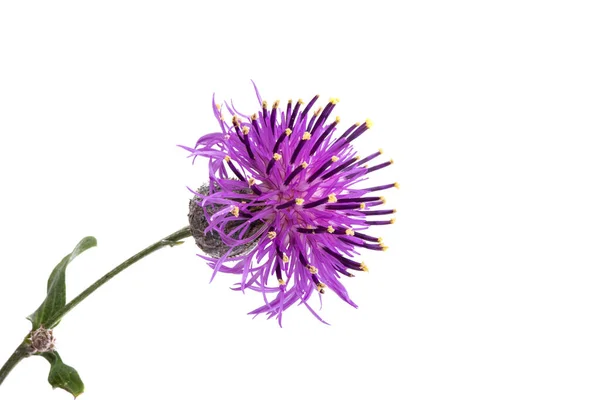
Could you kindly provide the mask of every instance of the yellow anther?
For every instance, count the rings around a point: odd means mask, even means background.
[[[383,242],[383,238],[381,237],[380,237],[377,239],[378,243],[382,243]]]
[[[356,122],[355,125],[357,127],[361,125],[361,122]]]
[[[382,196],[378,199],[383,203],[381,204],[385,204],[386,202],[386,200],[384,196]]]
[[[338,116],[336,116],[335,121],[337,123],[339,123],[341,120],[342,119]]]
[[[301,98],[298,100],[298,104],[303,105],[304,103],[304,102]]]
[[[252,114],[251,119],[253,120],[257,120],[258,118],[258,117],[257,113],[253,113],[255,114]]]
[[[221,105],[220,104],[216,104],[216,107],[219,112],[221,109]]]
[[[396,218],[392,218],[390,221],[390,224],[394,224],[396,220]]]
[[[393,159],[390,159],[389,163],[390,161],[390,164],[392,164],[394,163]]]
[[[329,100],[329,101],[331,104],[335,104],[339,103],[340,99],[339,98],[335,98],[331,97]]]
[[[400,184],[397,182],[395,182],[394,185],[395,188],[398,189],[400,188]]]
[[[232,122],[234,126],[239,126],[239,122],[237,116],[234,115],[232,118]]]
[[[382,251],[388,251],[386,250],[390,247],[382,245],[382,247],[381,245]]]
[[[290,128],[286,128],[285,132],[286,136],[287,136],[291,135],[292,131]]]
[[[249,187],[253,186],[255,182],[255,179],[254,178],[250,178],[248,181],[248,183]]]
[[[360,156],[358,155],[357,154],[354,158],[355,162],[356,161],[360,160]]]
[[[381,148],[377,151],[379,151],[379,154],[383,154],[383,152],[384,152],[382,148]]]
[[[281,101],[277,100],[273,103],[273,109],[275,109],[279,107],[280,102]]]
[[[302,205],[304,203],[304,199],[300,198],[296,198],[295,201],[296,205]]]
[[[347,228],[349,229],[346,229],[345,234],[349,236],[354,236],[354,232],[351,228]]]
[[[323,107],[319,107],[315,112],[314,110],[314,115],[315,117],[319,116],[320,112],[321,114],[322,108]]]
[[[224,158],[225,162],[229,162],[231,161],[231,157],[228,155],[227,154]]]
[[[280,154],[276,153],[273,154],[273,158],[275,161],[279,161],[282,157]]]
[[[292,104],[293,100],[292,102],[292,99],[289,99],[288,102],[288,104]]]
[[[284,263],[285,263],[289,262],[289,257],[285,254],[284,253],[282,259]]]
[[[308,164],[309,163],[303,162],[301,165],[301,166],[303,169],[307,168]]]
[[[285,286],[286,282],[282,279],[278,279],[278,281],[279,285],[284,286]]]
[[[312,274],[316,274],[318,272],[317,268],[311,265],[308,265],[309,272]]]
[[[365,209],[366,205],[365,203],[360,203],[359,207],[361,210]]]
[[[311,136],[310,132],[305,132],[302,137],[302,140],[308,140],[312,137]]]
[[[263,100],[262,102],[262,106],[263,108],[267,108],[268,104],[266,100]]]
[[[364,122],[366,123],[366,126],[369,130],[372,127],[373,123],[370,119],[368,119]]]
[[[328,203],[333,203],[337,202],[337,198],[336,198],[335,194],[330,194],[328,197]]]
[[[317,289],[322,295],[325,291],[324,290],[326,287],[326,285],[322,283],[318,283],[320,284],[317,284]]]
[[[268,236],[269,239],[273,240],[277,235],[275,231],[269,231],[267,236]]]
[[[328,226],[327,231],[330,233],[334,233],[335,229],[331,226]]]
[[[244,126],[242,129],[243,134],[246,135],[249,133],[250,128],[248,126]]]
[[[236,217],[239,217],[239,207],[235,206],[234,206],[232,210],[231,209],[231,213]]]
[[[366,272],[370,271],[369,270],[365,263],[363,262],[361,262],[360,267],[361,270]]]
[[[339,159],[340,158],[336,156],[332,156],[331,159],[332,162],[337,162]]]

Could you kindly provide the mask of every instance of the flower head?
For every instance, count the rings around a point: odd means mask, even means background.
[[[376,193],[399,185],[395,183],[367,188],[355,188],[356,184],[367,179],[369,174],[393,164],[391,159],[369,167],[365,164],[381,155],[381,150],[360,159],[351,143],[371,128],[371,120],[352,125],[340,135],[335,135],[340,119],[328,120],[339,99],[331,98],[323,108],[314,109],[318,94],[307,103],[288,101],[287,106],[280,108],[279,100],[270,105],[256,91],[261,108],[256,114],[244,115],[225,102],[225,110],[213,100],[213,109],[221,131],[202,136],[193,148],[184,147],[194,156],[208,157],[209,184],[197,191],[190,212],[190,221],[200,227],[194,234],[198,243],[210,256],[202,256],[214,270],[213,278],[218,271],[242,275],[237,290],[251,289],[262,293],[266,303],[249,314],[265,313],[281,321],[282,312],[297,302],[303,303],[317,318],[321,319],[307,302],[314,293],[324,294],[327,288],[351,305],[356,307],[340,280],[342,276],[353,277],[354,273],[368,270],[364,263],[352,259],[362,249],[380,251],[386,249],[380,239],[365,233],[370,226],[391,224],[395,221],[387,216],[396,210],[375,208],[385,203],[385,199]],[[221,245],[204,246],[208,235],[218,235]]]

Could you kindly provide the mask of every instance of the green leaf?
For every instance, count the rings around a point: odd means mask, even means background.
[[[51,364],[48,380],[53,388],[60,388],[65,390],[72,394],[75,398],[84,392],[84,385],[77,371],[73,368],[63,363],[59,355],[56,351],[39,354],[43,357]]]
[[[66,303],[66,286],[65,279],[66,267],[80,254],[86,250],[97,245],[96,238],[88,236],[82,239],[73,250],[73,252],[64,257],[60,263],[53,270],[48,280],[47,289],[47,296],[38,309],[34,313],[27,317],[32,323],[33,327],[32,330],[36,330],[41,326],[50,329],[57,325],[59,321],[54,322],[51,327],[44,324],[51,319],[53,315],[64,307]]]

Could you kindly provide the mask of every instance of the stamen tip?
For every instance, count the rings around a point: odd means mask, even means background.
[[[303,162],[301,165],[302,168],[305,169],[308,167],[308,163],[307,162]]]
[[[366,123],[366,126],[369,130],[372,127],[373,123],[370,119],[367,119],[365,123]]]
[[[273,240],[277,235],[275,231],[269,231],[267,236],[268,236],[269,239]]]
[[[317,290],[322,294],[326,293],[325,292],[326,285],[322,283],[318,283],[320,284],[317,284]]]
[[[329,227],[328,225],[327,231],[330,233],[334,233],[335,229],[330,225]]]
[[[277,153],[275,153],[273,154],[273,158],[275,161],[279,161],[282,157],[282,155]]]
[[[286,128],[285,132],[284,132],[286,136],[287,136],[291,135],[292,131],[290,128]]]
[[[304,203],[304,199],[302,198],[297,198],[296,197],[295,202],[298,205],[302,205]]]
[[[231,213],[236,217],[239,217],[239,207],[235,206],[234,206],[232,210],[231,209]]]
[[[363,262],[361,262],[360,268],[362,271],[369,272],[369,270],[365,263]]]
[[[225,162],[229,162],[231,161],[231,157],[228,155],[227,154],[224,158]]]
[[[354,232],[351,228],[347,228],[349,229],[346,229],[345,234],[349,236],[354,236]]]
[[[337,202],[337,198],[336,198],[335,194],[330,194],[328,197],[328,203],[333,203]]]
[[[400,188],[400,184],[397,182],[395,182],[394,185],[395,188],[398,189]]]
[[[308,140],[312,137],[311,136],[310,132],[305,132],[302,137],[302,140]]]
[[[337,162],[339,159],[340,158],[336,156],[332,156],[331,159],[332,162]]]

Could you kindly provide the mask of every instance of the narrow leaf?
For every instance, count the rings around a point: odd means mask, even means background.
[[[56,351],[39,354],[43,357],[51,364],[48,380],[53,388],[60,388],[65,390],[72,394],[75,398],[84,392],[84,385],[77,371],[73,368],[63,363],[59,355]]]
[[[47,286],[47,296],[38,309],[34,313],[27,317],[32,323],[33,327],[32,330],[36,330],[41,326],[50,329],[57,325],[59,321],[57,321],[51,326],[44,325],[54,314],[65,306],[66,302],[66,285],[65,281],[66,267],[80,254],[86,250],[97,245],[97,240],[93,237],[84,237],[77,245],[72,252],[63,258],[61,262],[56,266],[50,275]]]

